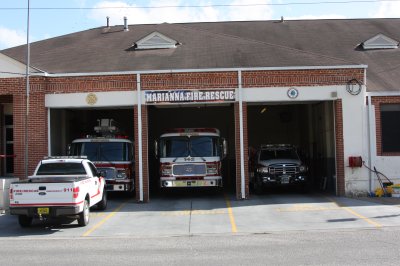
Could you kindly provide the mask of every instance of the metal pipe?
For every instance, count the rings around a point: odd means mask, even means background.
[[[128,25],[127,22],[127,17],[124,17],[124,31],[129,31]]]
[[[368,147],[369,159],[369,169],[373,169],[373,143],[374,145],[373,138],[373,131],[372,124],[373,118],[372,101],[372,97],[373,96],[369,95],[367,96],[368,100],[368,137],[369,143]],[[373,191],[374,187],[374,180],[372,176],[372,173],[373,172],[369,171],[369,190],[370,194]]]

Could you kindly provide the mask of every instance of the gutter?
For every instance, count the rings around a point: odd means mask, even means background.
[[[93,72],[71,73],[50,73],[44,72],[43,76],[52,77],[68,77],[91,76],[98,76],[121,75],[146,74],[181,73],[189,73],[198,72],[202,73],[207,72],[228,72],[249,71],[253,71],[292,70],[301,70],[340,69],[357,69],[361,68],[365,69],[369,66],[365,65],[338,65],[336,66],[299,66],[277,67],[255,67],[233,68],[218,68],[196,69],[186,69],[154,70],[132,71],[126,71],[104,72]]]

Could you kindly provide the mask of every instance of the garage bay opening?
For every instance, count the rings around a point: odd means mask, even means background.
[[[249,166],[250,185],[254,192],[261,192],[267,189],[274,192],[291,187],[301,191],[325,191],[331,193],[335,193],[336,188],[334,111],[332,102],[312,102],[291,104],[283,103],[278,104],[264,103],[248,105]]]

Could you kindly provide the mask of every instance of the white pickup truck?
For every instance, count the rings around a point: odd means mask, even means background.
[[[40,161],[37,166],[34,175],[25,180],[18,181],[11,183],[9,192],[10,202],[10,214],[14,215],[18,215],[19,224],[23,227],[27,227],[31,225],[33,218],[45,219],[49,217],[58,217],[62,216],[66,217],[77,218],[79,226],[86,226],[89,222],[90,207],[97,205],[98,209],[103,210],[107,207],[107,195],[105,189],[105,181],[91,161],[84,158],[57,157],[55,158],[48,158]]]

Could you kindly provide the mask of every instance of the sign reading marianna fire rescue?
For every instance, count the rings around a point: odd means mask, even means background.
[[[145,101],[147,104],[168,103],[187,103],[210,102],[231,102],[235,101],[235,90],[173,90],[169,91],[159,90],[154,91],[145,91]]]

